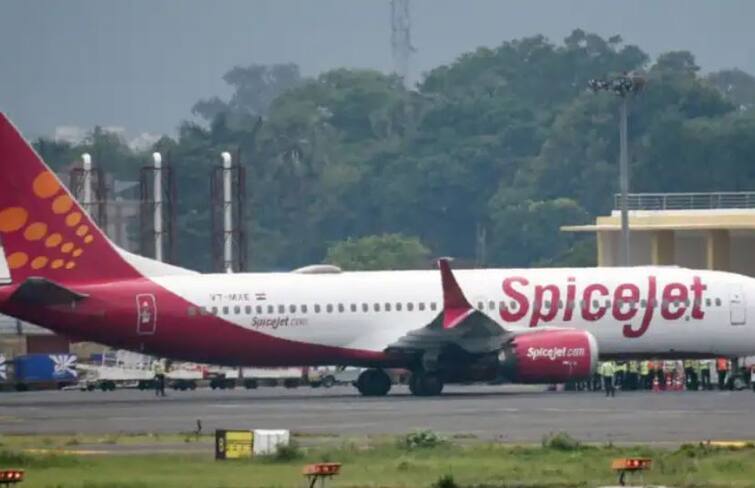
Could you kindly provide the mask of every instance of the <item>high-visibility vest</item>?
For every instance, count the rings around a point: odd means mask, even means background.
[[[640,364],[640,373],[643,377],[644,376],[649,374],[651,361],[642,361]]]
[[[694,361],[692,360],[684,360],[684,368],[687,369],[694,368]]]
[[[718,358],[716,362],[716,365],[717,371],[728,371],[729,367],[729,360],[724,358]]]
[[[630,361],[628,364],[628,372],[631,373],[637,373],[639,369],[639,367],[637,361]]]
[[[612,361],[607,361],[601,364],[601,375],[605,377],[608,376],[613,376],[616,372],[616,366],[614,362]]]

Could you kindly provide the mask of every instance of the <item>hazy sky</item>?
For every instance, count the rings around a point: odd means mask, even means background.
[[[228,95],[220,76],[235,64],[296,62],[306,75],[341,66],[391,70],[389,0],[247,0],[243,1],[175,0],[0,0],[0,105],[29,136],[51,134],[57,126],[124,126],[132,136],[144,131],[172,133],[197,99],[214,95]],[[671,49],[689,49],[706,71],[735,66],[755,73],[755,2],[744,0],[611,1],[523,0],[412,0],[412,39],[417,51],[412,60],[414,77],[480,45],[495,46],[506,40],[539,33],[559,41],[577,27],[606,36],[617,34],[653,55]]]

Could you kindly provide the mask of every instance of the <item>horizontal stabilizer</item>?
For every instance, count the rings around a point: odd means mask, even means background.
[[[68,304],[82,300],[88,297],[88,295],[76,292],[70,289],[44,278],[38,277],[28,277],[10,297],[10,302],[22,303],[30,305],[61,305]]]

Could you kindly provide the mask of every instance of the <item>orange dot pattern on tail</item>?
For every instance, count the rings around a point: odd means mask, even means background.
[[[37,270],[44,268],[48,263],[50,259],[46,256],[39,256],[32,260],[31,265],[32,269]]]
[[[47,224],[40,222],[36,222],[29,225],[24,231],[24,236],[26,240],[31,241],[37,241],[41,239],[46,235],[47,231]]]
[[[54,175],[48,171],[46,171],[39,174],[33,181],[33,192],[37,197],[45,199],[54,196],[60,189],[60,185]]]
[[[67,226],[72,227],[78,225],[82,218],[82,214],[78,212],[72,212],[66,216],[65,222]]]
[[[14,232],[22,228],[26,224],[29,215],[26,209],[19,207],[10,207],[0,211],[0,232],[7,233]]]
[[[42,209],[33,205],[27,208],[19,206],[0,208],[0,234],[10,234],[5,250],[8,268],[14,271],[23,269],[40,270],[47,268],[54,270],[71,270],[77,267],[77,261],[85,252],[76,240],[81,239],[85,245],[94,242],[94,236],[82,213],[68,193],[63,190],[62,186],[54,174],[48,171],[43,171],[36,176],[30,185],[35,198],[48,201]],[[44,212],[37,216],[38,211]]]
[[[27,254],[23,252],[14,252],[7,257],[7,264],[9,269],[13,270],[21,268],[26,265],[29,259]]]
[[[54,213],[59,215],[67,213],[73,206],[73,200],[67,195],[61,195],[56,197],[52,204],[52,209]]]
[[[61,234],[57,233],[52,233],[54,234],[49,235],[45,241],[45,246],[49,248],[56,247],[61,243],[63,239]]]

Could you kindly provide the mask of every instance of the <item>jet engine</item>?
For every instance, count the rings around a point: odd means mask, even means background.
[[[498,374],[507,380],[518,383],[562,383],[589,377],[595,372],[598,362],[598,350],[597,343],[593,335],[586,331],[571,329],[549,329],[518,335],[505,345],[498,354]]]

